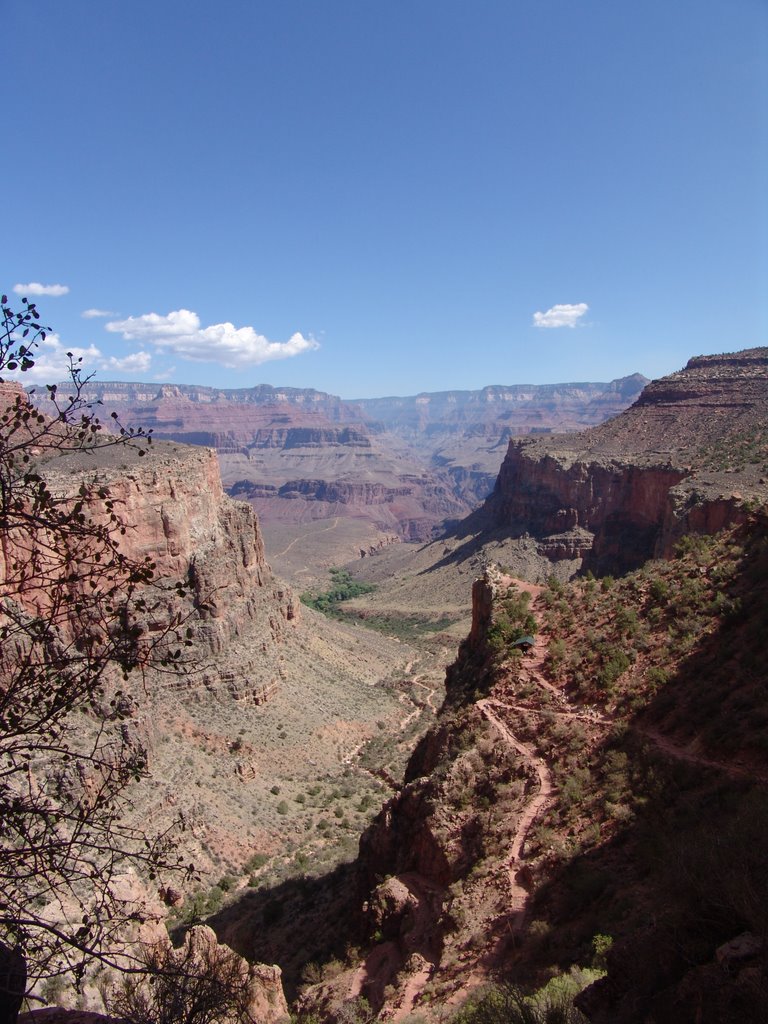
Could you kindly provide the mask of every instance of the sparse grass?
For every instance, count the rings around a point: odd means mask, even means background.
[[[368,628],[399,639],[408,642],[416,641],[430,634],[437,633],[447,629],[457,621],[456,617],[446,616],[432,617],[415,613],[397,615],[393,613],[350,612],[344,616],[351,620],[358,621]]]
[[[752,430],[736,433],[709,443],[700,449],[699,457],[704,467],[720,471],[734,470],[742,471],[749,465],[762,466],[765,472],[768,465],[768,431],[764,429]]]

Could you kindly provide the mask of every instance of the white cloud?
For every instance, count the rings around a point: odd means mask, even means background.
[[[103,310],[96,308],[90,308],[85,310],[81,313],[81,317],[88,319],[112,317],[119,315],[114,311]]]
[[[10,379],[16,379],[25,384],[48,383],[55,383],[68,379],[69,359],[67,353],[71,352],[75,360],[82,358],[82,366],[87,372],[101,356],[100,350],[92,345],[86,348],[63,345],[58,335],[54,333],[39,342],[37,348],[33,350],[34,367],[23,373],[19,370],[3,374]]]
[[[36,296],[42,296],[59,297],[68,294],[70,289],[67,285],[56,284],[46,285],[39,282],[31,282],[27,284],[15,284],[13,290],[17,294],[23,296],[29,295]]]
[[[151,355],[143,350],[129,355],[123,358],[110,357],[109,359],[100,361],[101,368],[105,370],[114,370],[120,372],[126,372],[134,374],[139,373],[144,373],[149,370],[151,363]]]
[[[158,349],[175,353],[190,360],[204,362],[219,362],[225,367],[234,369],[278,359],[288,358],[321,347],[314,338],[295,332],[287,342],[272,342],[249,326],[236,329],[232,323],[221,323],[202,328],[198,315],[192,311],[181,309],[165,315],[152,313],[107,323],[106,330],[121,334],[126,340],[152,344]]]
[[[51,332],[46,338],[39,341],[32,353],[35,365],[24,373],[20,370],[3,372],[4,378],[17,380],[25,384],[58,383],[69,379],[69,358],[67,353],[71,353],[75,362],[82,360],[79,364],[85,376],[95,370],[114,373],[142,374],[147,372],[151,365],[151,354],[143,351],[131,354],[123,358],[105,357],[94,344],[87,347],[65,346],[57,334]]]
[[[533,316],[533,325],[540,328],[575,327],[580,319],[585,315],[589,308],[585,302],[576,304],[556,304],[545,312],[536,311]]]

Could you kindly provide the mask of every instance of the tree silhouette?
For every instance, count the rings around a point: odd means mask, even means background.
[[[0,906],[0,944],[25,961],[30,981],[67,973],[77,984],[91,958],[130,967],[125,948],[126,925],[142,918],[141,906],[119,886],[131,866],[151,880],[171,865],[170,835],[150,837],[125,822],[125,786],[147,771],[146,753],[127,724],[133,700],[120,686],[130,674],[157,667],[175,670],[191,632],[169,622],[168,608],[184,590],[182,585],[157,580],[153,560],[130,558],[124,549],[128,526],[108,488],[82,473],[70,474],[67,487],[49,472],[59,460],[86,459],[97,449],[118,446],[144,458],[152,437],[114,423],[108,431],[82,396],[86,379],[71,354],[68,387],[46,386],[39,406],[6,375],[20,376],[33,368],[36,348],[47,336],[34,303],[21,299],[21,310],[14,312],[3,295],[0,325]],[[14,987],[12,972],[0,972],[0,998]]]

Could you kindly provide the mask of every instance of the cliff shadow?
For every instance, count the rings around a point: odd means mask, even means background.
[[[768,681],[763,640],[768,624],[768,538],[763,527],[749,537],[734,572],[721,584],[715,603],[694,587],[701,570],[690,565],[683,579],[686,600],[675,628],[716,619],[672,664],[665,678],[645,679],[644,705],[617,725],[590,756],[590,773],[577,772],[562,785],[578,795],[576,815],[606,830],[608,838],[573,856],[558,846],[556,830],[542,862],[542,878],[529,907],[529,930],[521,944],[504,949],[505,971],[513,978],[528,978],[556,963],[564,971],[573,963],[597,965],[595,937],[608,939],[607,975],[581,1003],[591,1021],[624,1024],[642,1019],[659,1024],[729,1024],[768,1019],[768,739]],[[560,808],[555,826],[565,830],[567,819]],[[709,538],[691,541],[704,547]],[[727,952],[737,939],[738,952]]]
[[[342,864],[326,874],[315,877],[303,875],[287,879],[273,886],[243,890],[235,899],[204,922],[212,928],[220,940],[250,961],[279,965],[282,971],[284,991],[289,1002],[296,998],[304,969],[309,964],[324,965],[333,960],[344,960],[349,948],[357,942],[360,928],[360,898],[356,862]],[[174,942],[183,934],[184,927],[174,932]]]

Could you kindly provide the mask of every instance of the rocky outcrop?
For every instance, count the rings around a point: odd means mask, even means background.
[[[164,971],[178,977],[179,999],[194,1020],[214,1019],[222,1024],[238,1024],[246,1013],[249,1019],[266,1024],[284,1024],[290,1017],[282,986],[280,968],[275,965],[249,963],[218,941],[212,929],[199,925],[193,927],[186,933],[182,946],[174,950],[167,936],[159,935],[152,948]],[[52,1006],[22,1014],[18,1019],[23,1024],[120,1024],[124,1019],[89,1010]],[[152,985],[160,979],[139,977],[133,984],[151,1013],[153,1000]],[[168,1015],[170,1007],[162,1006],[157,1009]],[[89,991],[85,994],[98,998],[98,993]],[[156,997],[163,999],[162,987]],[[102,989],[108,988],[102,980]]]
[[[688,475],[670,465],[638,466],[618,458],[564,458],[542,450],[536,442],[512,441],[493,494],[486,505],[492,527],[504,529],[511,536],[531,535],[537,540],[540,554],[550,560],[580,559],[583,567],[600,575],[625,571],[660,552],[656,548],[670,513],[670,490]]]
[[[289,1013],[282,986],[280,969],[277,965],[251,964],[231,951],[227,946],[219,944],[214,931],[207,926],[195,926],[188,931],[181,949],[171,951],[171,955],[180,968],[187,972],[197,967],[203,971],[223,961],[234,966],[229,968],[231,975],[239,974],[239,987],[247,991],[247,1004],[243,1004],[251,1019],[266,1024],[277,1024],[288,1020]],[[216,1017],[226,1024],[227,1017]],[[233,1014],[233,1020],[240,1019]]]
[[[666,557],[685,532],[709,532],[744,520],[744,499],[762,500],[768,493],[768,481],[764,474],[768,460],[768,439],[764,426],[768,412],[768,349],[758,349],[724,356],[696,357],[684,370],[650,384],[631,408],[601,426],[567,437],[511,440],[494,491],[474,523],[512,538],[533,538],[543,561],[571,560],[579,568],[599,574],[626,572],[651,557]]]
[[[300,607],[289,590],[274,578],[267,563],[256,517],[250,506],[231,500],[222,490],[215,453],[211,450],[156,443],[142,459],[130,447],[106,447],[87,454],[72,454],[48,461],[44,470],[51,489],[72,494],[84,478],[106,488],[122,521],[129,524],[120,546],[131,559],[153,558],[158,579],[180,580],[186,587],[186,597],[167,590],[156,596],[152,628],[158,631],[180,621],[192,631],[191,670],[161,684],[187,690],[190,694],[219,691],[241,701],[260,703],[279,685],[281,644]]]

